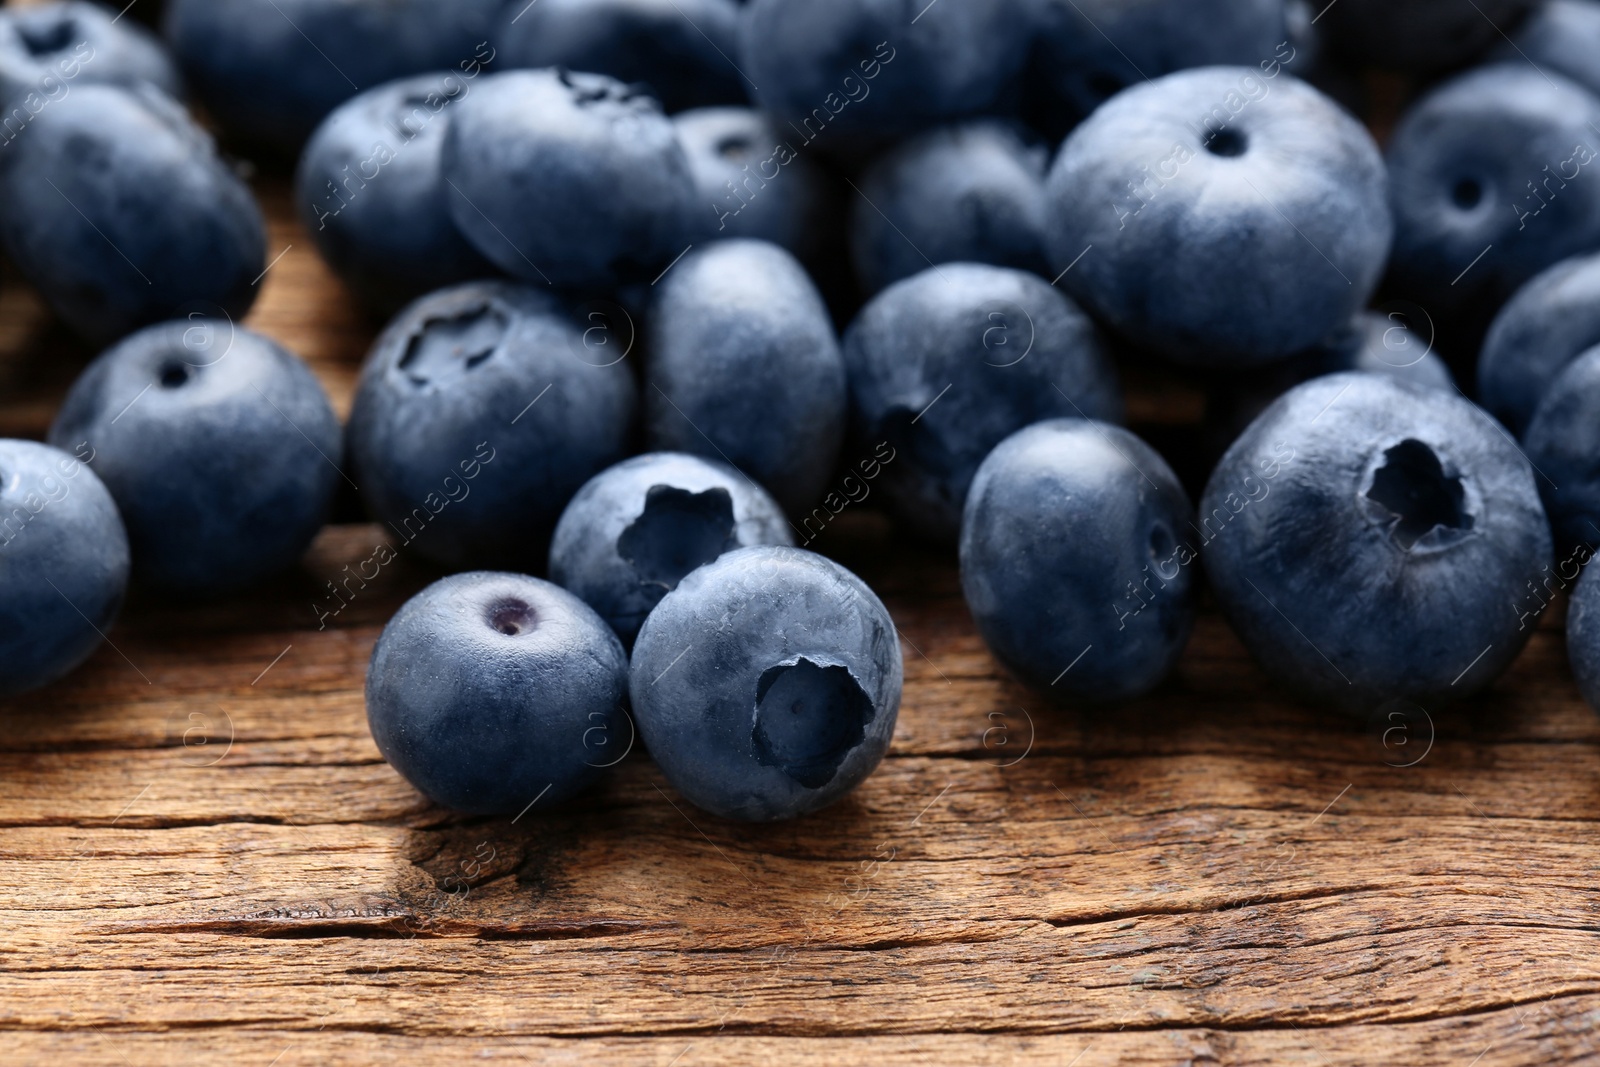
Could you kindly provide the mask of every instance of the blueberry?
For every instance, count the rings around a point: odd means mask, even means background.
[[[965,509],[960,540],[961,577],[966,600],[986,644],[1010,671],[1036,690],[1061,698],[1121,700],[1149,691],[1174,667],[1192,627],[1195,548],[1188,543],[1193,509],[1175,474],[1157,452],[1125,429],[1082,419],[1056,419],[1034,424],[1008,437],[986,458],[974,478]]]
[[[1430,338],[1413,331],[1412,326],[1430,326],[1426,319],[1419,319],[1401,304],[1399,309],[1386,312],[1369,310],[1358,313],[1345,327],[1319,346],[1290,359],[1257,370],[1258,380],[1281,382],[1273,397],[1300,383],[1319,376],[1348,371],[1361,371],[1383,375],[1427,388],[1457,392],[1448,364],[1434,352]]]
[[[1540,0],[1341,0],[1325,9],[1318,21],[1331,48],[1346,62],[1416,72],[1432,72],[1467,64],[1501,41]]]
[[[417,552],[446,566],[535,566],[544,562],[550,535],[564,505],[586,480],[627,454],[637,389],[626,365],[591,356],[581,328],[547,294],[503,282],[477,282],[442,290],[411,303],[387,326],[370,351],[355,397],[346,437],[356,480],[371,512]]]
[[[1520,64],[1500,64],[1471,71],[1445,82],[1412,105],[1401,118],[1386,149],[1396,230],[1389,280],[1394,289],[1427,308],[1437,321],[1468,320],[1467,334],[1478,330],[1516,288],[1552,263],[1600,244],[1600,182],[1588,180],[1582,169],[1595,165],[1600,98],[1565,78]]]
[[[890,446],[882,481],[891,508],[913,532],[936,541],[955,542],[968,486],[981,461],[1001,440],[1030,423],[1049,418],[1077,416],[1115,422],[1122,410],[1114,372],[1094,323],[1070,300],[1034,274],[977,264],[945,264],[895,284],[869,302],[847,332],[844,347],[854,420],[862,440]]]
[[[92,466],[116,500],[129,532],[136,580],[181,595],[213,595],[247,586],[296,563],[324,523],[339,481],[340,439],[339,423],[320,384],[303,362],[270,339],[221,320],[192,319],[153,326],[134,334],[96,359],[73,385],[50,430],[50,443],[64,449],[92,449]]]
[[[249,189],[219,160],[209,139],[176,102],[154,88],[84,84],[40,111],[24,131],[0,151],[0,233],[7,253],[61,318],[90,341],[106,343],[139,327],[200,309],[209,314],[240,318],[253,303],[265,258],[265,224]]]
[[[895,626],[881,602],[857,576],[823,557],[792,547],[757,547],[733,551],[690,573],[648,616],[633,652],[629,688],[640,733],[667,780],[693,803],[722,817],[755,821],[791,818],[819,809],[847,793],[871,773],[890,745],[901,697],[902,663]]]
[[[729,551],[743,547],[793,544],[786,519],[775,501],[738,472],[724,464],[681,453],[655,452],[628,459],[595,476],[568,502],[553,537],[549,563],[550,578],[592,606],[618,634],[625,646],[631,646],[648,613],[691,571]]]
[[[1459,396],[1368,373],[1326,375],[1280,397],[1228,451],[1213,473],[1202,500],[1196,531],[1218,604],[1251,653],[1270,674],[1308,698],[1359,714],[1401,698],[1431,709],[1484,688],[1514,659],[1531,632],[1513,606],[1552,558],[1549,528],[1527,460],[1493,419]]]
[[[454,106],[471,92],[472,82],[457,72],[436,72],[390,82],[356,96],[335,109],[316,130],[300,159],[295,184],[297,211],[324,258],[371,308],[392,312],[405,302],[440,287],[499,273],[460,233],[448,210],[449,190],[441,178],[441,149]]]
[[[1274,51],[1274,61],[1285,53],[1289,56],[1281,62],[1283,68],[1307,81],[1337,101],[1353,114],[1364,116],[1370,110],[1368,88],[1359,71],[1336,62],[1326,45],[1320,17],[1326,5],[1318,0],[1287,0],[1284,6],[1287,46],[1279,45]],[[1272,69],[1272,61],[1258,63],[1266,73]]]
[[[1529,461],[1540,476],[1539,485],[1555,536],[1556,550],[1566,556],[1578,545],[1600,546],[1600,345],[1581,353],[1554,378],[1530,422],[1523,441]]]
[[[458,107],[448,129],[443,152],[443,173],[453,192],[449,209],[464,234],[480,251],[510,274],[531,282],[578,287],[605,287],[625,281],[650,280],[687,246],[695,184],[673,126],[652,98],[605,76],[544,70],[509,72],[486,77]]]
[[[676,115],[673,120],[697,189],[691,212],[694,230],[703,238],[744,237],[772,241],[805,258],[817,252],[822,234],[832,223],[826,177],[812,160],[796,153],[769,117],[749,108],[701,108]]]
[[[671,111],[720,104],[738,104],[747,99],[742,80],[731,57],[736,55],[740,5],[732,0],[542,0],[532,5],[510,4],[496,41],[502,67],[561,67],[607,75],[627,83],[641,83]]]
[[[921,5],[912,0],[752,0],[746,7],[741,33],[740,65],[752,81],[757,105],[793,127],[806,146],[817,140],[830,151],[849,151],[853,142],[907,132],[986,111],[999,100],[1024,63],[1032,31],[1019,0],[986,0],[982,3]]]
[[[1215,67],[1179,72],[1127,90],[1106,103],[1068,137],[1053,166],[1047,182],[1048,241],[1062,286],[1127,338],[1177,360],[1216,367],[1261,364],[1318,344],[1342,327],[1370,296],[1380,276],[1392,233],[1382,160],[1367,130],[1330,100],[1289,74],[1268,78],[1255,68]]]
[[[1566,623],[1566,645],[1568,655],[1580,692],[1591,708],[1600,710],[1600,576],[1600,567],[1585,567],[1570,598]]]
[[[615,761],[629,730],[624,709],[628,664],[618,639],[585,603],[553,584],[515,573],[469,572],[436,581],[406,603],[384,629],[374,649],[366,680],[366,701],[371,735],[387,761],[417,789],[442,806],[476,814],[521,813],[536,803],[546,807],[571,797],[598,778],[601,769]]]
[[[158,38],[151,31],[130,20],[122,21],[101,5],[83,0],[59,0],[26,7],[8,7],[0,12],[0,94],[7,99],[10,108],[1,135],[9,142],[35,112],[69,92],[73,83],[150,84],[175,97],[182,95],[182,81],[175,65]]]
[[[1182,69],[1218,65],[1257,66],[1268,70],[1295,57],[1286,26],[1284,0],[1144,0],[1132,4],[1122,0],[1032,0],[1037,28],[1032,84],[1045,95],[1046,107],[1078,120],[1124,89]]]
[[[1427,388],[1456,392],[1455,382],[1445,361],[1432,351],[1431,340],[1412,331],[1409,326],[1426,324],[1402,309],[1388,312],[1363,311],[1324,345],[1283,361],[1215,380],[1207,396],[1207,417],[1213,435],[1222,438],[1214,447],[1213,459],[1221,454],[1273,400],[1298,384],[1328,374],[1355,370],[1386,375]]]
[[[98,647],[121,607],[129,572],[129,549],[124,527],[110,494],[92,471],[72,455],[29,441],[0,440],[0,695],[11,695],[41,686],[68,674]]]
[[[230,134],[285,152],[295,153],[319,122],[340,103],[361,91],[404,76],[449,68],[475,77],[496,55],[490,41],[506,0],[356,0],[170,0],[163,30],[197,96]]]
[[[783,249],[763,241],[734,240],[712,243],[685,256],[659,284],[649,323],[649,356],[645,406],[649,447],[724,459],[764,485],[787,509],[797,512],[816,504],[833,474],[845,428],[847,409],[846,370],[826,307],[801,265]]]
[[[1315,84],[1315,80],[1305,72],[1327,68],[1325,37],[1318,25],[1320,8],[1313,0],[1287,0],[1284,4],[1284,25],[1289,44],[1294,54],[1286,63],[1296,74]]]
[[[1561,261],[1528,281],[1505,303],[1491,323],[1480,354],[1477,372],[1480,401],[1517,434],[1522,434],[1551,381],[1580,353],[1600,342],[1600,255],[1590,254]]]
[[[1540,68],[1564,75],[1594,92],[1600,92],[1600,30],[1600,4],[1593,0],[1541,0],[1508,38],[1496,45],[1489,56],[1496,60],[1529,62]]]
[[[1424,387],[1452,391],[1457,388],[1447,364],[1432,349],[1432,340],[1413,331],[1414,318],[1403,310],[1386,312],[1366,311],[1358,315],[1348,330],[1338,335],[1332,345],[1324,350],[1319,373],[1334,373],[1347,370],[1364,371],[1386,375]]]
[[[996,122],[978,122],[931,131],[907,141],[877,160],[863,177],[851,216],[852,253],[857,275],[870,294],[933,264],[964,261],[1012,267],[1051,276],[1044,247],[1044,174],[1049,154],[1043,147],[1027,145],[1010,127]]]

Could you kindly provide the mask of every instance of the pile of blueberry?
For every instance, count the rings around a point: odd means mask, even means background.
[[[600,775],[635,729],[670,782],[696,805],[741,820],[788,818],[829,804],[870,774],[891,742],[903,679],[898,635],[881,601],[853,573],[805,547],[878,490],[901,535],[958,551],[966,603],[994,656],[1025,685],[1066,702],[1118,702],[1152,691],[1175,667],[1205,589],[1264,669],[1306,699],[1360,716],[1439,707],[1485,688],[1516,656],[1556,593],[1574,584],[1568,646],[1584,695],[1600,701],[1600,578],[1577,576],[1600,542],[1600,0],[650,0],[168,0],[158,35],[85,0],[0,9],[0,243],[65,324],[105,350],[78,379],[43,444],[0,440],[0,693],[58,679],[93,652],[133,583],[152,594],[197,599],[251,587],[296,564],[348,483],[398,545],[448,574],[406,603],[377,640],[366,684],[372,734],[388,761],[434,801],[469,812],[519,812],[572,795]],[[344,427],[300,358],[240,325],[269,266],[261,216],[237,157],[296,160],[295,205],[317,248],[367,311],[384,319]],[[1209,397],[1198,430],[1126,430],[1119,373]],[[1392,110],[1399,86],[1408,94],[1381,151],[1368,126]]]

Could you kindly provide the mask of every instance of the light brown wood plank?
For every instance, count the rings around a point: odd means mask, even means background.
[[[1523,1067],[1600,1062],[1593,1031],[1600,1018],[1600,998],[1580,995],[1509,1007],[1468,1017],[1447,1017],[1398,1025],[1364,1025],[1326,1029],[1288,1027],[1262,1030],[1171,1029],[1162,1031],[1051,1035],[1001,1033],[834,1038],[771,1038],[708,1034],[671,1038],[605,1038],[573,1040],[455,1035],[420,1038],[394,1034],[355,1033],[339,1029],[335,1013],[308,1018],[302,1027],[146,1034],[107,1029],[88,1033],[52,1032],[5,1036],[27,1062],[67,1062],[95,1067],[125,1067],[222,1060],[296,1067],[334,1062],[401,1062],[426,1067],[466,1062],[494,1064],[583,1064],[600,1062],[651,1067],[701,1067],[772,1062],[818,1067],[860,1063],[899,1067],[924,1064],[969,1064],[975,1067],[1211,1067],[1222,1063],[1235,1067],[1369,1067],[1374,1061],[1431,1067],[1474,1062]]]

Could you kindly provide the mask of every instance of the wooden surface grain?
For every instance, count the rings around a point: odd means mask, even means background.
[[[330,526],[298,572],[233,602],[184,606],[136,599],[91,663],[64,683],[0,708],[0,1061],[87,1064],[509,1063],[1159,1065],[1600,1063],[1600,726],[1568,679],[1557,604],[1516,666],[1486,695],[1448,713],[1374,728],[1311,711],[1277,695],[1209,608],[1175,676],[1151,697],[1124,708],[1084,711],[1049,707],[999,674],[965,612],[952,559],[894,541],[885,521],[866,507],[849,510],[815,545],[859,572],[883,596],[903,634],[907,685],[893,748],[878,773],[832,810],[780,826],[735,825],[691,808],[623,736],[615,774],[583,800],[516,819],[463,818],[428,804],[382,761],[367,732],[361,688],[370,647],[390,613],[437,574],[412,560],[393,564],[319,629],[327,582],[385,541],[376,525]],[[274,264],[249,322],[310,359],[343,413],[373,326],[357,314],[290,217],[282,179],[262,179]],[[0,294],[0,435],[41,437],[64,390],[89,357],[9,275]],[[1146,422],[1192,418],[1198,405],[1182,385],[1151,383],[1129,405]]]

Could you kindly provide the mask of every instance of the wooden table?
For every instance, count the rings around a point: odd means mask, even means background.
[[[390,567],[319,631],[325,583],[384,539],[375,525],[330,526],[300,572],[238,602],[190,607],[135,602],[90,664],[63,683],[0,710],[0,1062],[117,1065],[223,1061],[237,1067],[387,1060],[404,1063],[857,1064],[1505,1064],[1600,1063],[1600,726],[1570,683],[1556,604],[1521,660],[1486,696],[1431,721],[1398,721],[1386,735],[1297,706],[1273,692],[1214,611],[1205,612],[1176,676],[1151,698],[1125,708],[1080,713],[1051,708],[998,674],[965,612],[952,560],[891,542],[886,522],[865,508],[847,512],[816,545],[858,571],[886,600],[904,637],[906,692],[891,755],[857,793],[817,816],[769,827],[727,823],[690,807],[635,750],[600,790],[567,808],[512,820],[463,818],[429,805],[382,761],[367,732],[361,686],[370,649],[385,620],[434,573],[408,561]],[[290,217],[283,181],[262,181],[275,262],[250,323],[310,358],[343,412],[370,333]],[[0,300],[0,435],[42,436],[60,395],[87,358],[12,277]],[[1182,390],[1138,390],[1131,407],[1144,420],[1193,416]]]

